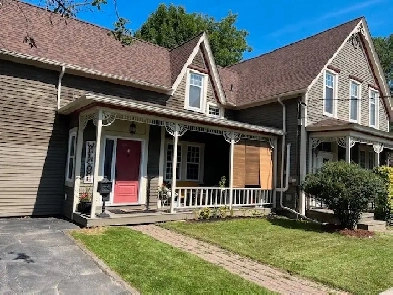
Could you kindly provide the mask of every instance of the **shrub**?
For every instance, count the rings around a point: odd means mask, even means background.
[[[386,193],[378,197],[375,201],[375,212],[374,214],[376,219],[380,219],[385,220],[386,216],[390,213],[390,211],[393,207],[393,167],[382,166],[374,168],[374,172],[381,177],[385,184]]]
[[[306,193],[312,195],[319,200],[325,203],[334,213],[340,221],[343,228],[355,229],[363,211],[367,209],[369,202],[374,199],[386,194],[386,187],[382,179],[370,170],[363,169],[356,164],[350,164],[343,161],[338,162],[328,162],[319,170],[316,173],[307,175],[305,180],[301,186]]]

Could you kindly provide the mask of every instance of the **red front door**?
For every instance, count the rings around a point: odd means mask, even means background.
[[[118,139],[117,142],[115,172],[115,180],[113,204],[128,203],[138,203],[138,194],[139,178],[141,155],[141,142],[138,141]]]

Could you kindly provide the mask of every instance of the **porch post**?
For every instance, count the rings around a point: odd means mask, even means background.
[[[351,136],[348,136],[346,137],[345,138],[346,157],[346,162],[349,163],[351,162],[351,146],[352,148]]]
[[[72,213],[76,212],[76,207],[79,200],[80,179],[81,165],[81,161],[83,145],[83,135],[86,123],[86,118],[81,114],[79,114],[78,134],[77,135],[76,155],[75,164],[75,169],[74,176],[75,174],[74,189],[73,209]]]
[[[98,199],[100,196],[97,191],[98,182],[99,170],[99,162],[100,154],[101,140],[102,128],[103,112],[100,108],[100,110],[98,110],[98,117],[96,129],[96,147],[95,154],[94,167],[93,186],[91,212],[91,218],[95,217],[96,206]]]
[[[172,179],[171,194],[171,198],[170,213],[174,213],[174,201],[176,194],[176,183],[177,163],[177,151],[179,131],[178,125],[176,122],[173,132],[173,148],[172,167]]]
[[[381,166],[380,165],[380,154],[383,150],[384,149],[383,144],[379,143],[375,143],[373,144],[373,148],[375,155],[374,166],[377,167]]]
[[[234,151],[234,145],[235,143],[234,134],[232,131],[230,139],[230,162],[229,181],[229,209],[232,209],[233,199],[233,173]]]

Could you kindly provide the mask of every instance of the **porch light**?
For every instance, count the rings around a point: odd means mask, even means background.
[[[136,133],[136,125],[133,121],[130,125],[129,130],[130,134],[133,135]]]

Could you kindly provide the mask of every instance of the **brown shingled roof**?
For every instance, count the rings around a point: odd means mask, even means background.
[[[345,39],[361,20],[361,17],[297,42],[291,44],[258,57],[241,62],[230,67],[230,69],[236,71],[239,75],[240,82],[237,93],[236,104],[239,106],[268,99],[275,96],[286,93],[301,90],[307,88],[344,41]]]
[[[203,34],[203,32],[186,42],[174,48],[170,51],[171,71],[171,82],[174,83],[188,59],[194,49],[198,43],[200,39]]]
[[[224,68],[220,66],[217,66],[222,85],[224,92],[225,92],[226,100],[229,104],[236,105],[236,94],[238,90],[239,84],[239,77],[238,73],[228,68]]]
[[[0,18],[0,48],[73,65],[96,70],[107,74],[118,75],[128,79],[137,80],[165,87],[171,88],[170,53],[167,49],[144,41],[136,40],[129,46],[124,47],[112,37],[108,35],[109,30],[75,19],[64,19],[41,8],[26,3],[14,1],[6,1],[1,9]],[[35,41],[38,48],[32,48],[22,41],[27,32]],[[28,15],[28,23],[26,19],[24,15]]]

